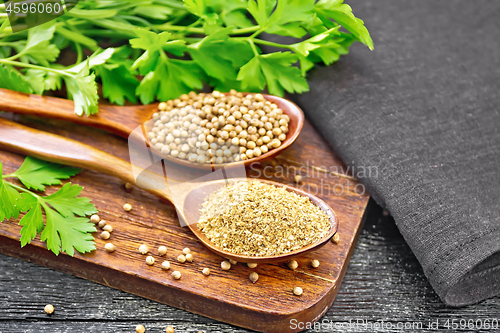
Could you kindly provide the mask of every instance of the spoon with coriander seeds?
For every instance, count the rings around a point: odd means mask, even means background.
[[[243,164],[248,165],[254,162],[260,162],[273,157],[288,148],[299,135],[304,123],[304,115],[301,109],[291,101],[272,95],[236,92],[222,93],[215,91],[211,93],[192,93],[181,95],[178,99],[146,105],[123,106],[101,105],[97,114],[86,116],[79,116],[74,113],[73,101],[52,97],[33,95],[0,88],[0,110],[21,114],[26,114],[68,121],[109,131],[123,138],[145,141],[155,154],[169,161],[188,167],[208,170],[222,166],[229,167]]]
[[[0,148],[52,162],[83,168],[110,175],[129,183],[137,185],[148,192],[174,204],[180,220],[185,222],[196,237],[209,249],[225,258],[241,262],[258,263],[285,262],[295,257],[299,257],[324,245],[334,236],[338,227],[338,221],[333,210],[323,201],[310,193],[272,181],[241,178],[212,180],[204,182],[190,182],[182,184],[183,192],[177,192],[175,198],[166,184],[170,181],[162,173],[159,175],[148,170],[142,170],[141,177],[135,178],[133,165],[112,155],[76,141],[53,134],[23,126],[0,117]]]

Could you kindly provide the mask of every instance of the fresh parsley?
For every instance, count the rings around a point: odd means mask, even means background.
[[[0,222],[6,219],[18,218],[21,212],[27,212],[18,222],[22,226],[21,233],[21,246],[28,244],[39,234],[41,234],[41,240],[46,242],[47,248],[57,255],[62,251],[73,257],[75,249],[81,253],[89,252],[95,250],[94,237],[90,234],[96,231],[95,226],[85,216],[98,212],[88,198],[79,197],[83,187],[69,183],[64,184],[57,192],[47,196],[43,196],[30,190],[44,191],[46,185],[61,185],[61,179],[67,179],[77,174],[80,170],[75,168],[39,160],[28,156],[19,169],[10,174],[3,175],[3,166],[0,161],[0,203]],[[16,178],[27,188],[5,181],[10,178]]]
[[[222,91],[235,90],[258,91],[266,89],[271,93],[281,96],[285,93],[302,93],[309,89],[306,77],[307,72],[318,64],[329,65],[348,52],[349,47],[357,40],[373,50],[373,42],[362,20],[354,16],[351,7],[340,0],[151,0],[144,1],[128,0],[118,1],[98,0],[79,1],[77,6],[55,20],[13,35],[6,17],[0,19],[0,87],[31,93],[42,94],[50,90],[59,90],[65,85],[68,97],[75,101],[75,112],[80,115],[97,113],[98,83],[102,84],[102,95],[114,103],[122,105],[127,101],[149,103],[155,100],[168,100],[193,90],[199,90],[206,84]],[[57,62],[62,52],[70,49],[75,55],[73,66],[64,66]],[[274,36],[287,36],[291,42],[279,43]],[[112,44],[120,47],[101,50],[99,46]]]

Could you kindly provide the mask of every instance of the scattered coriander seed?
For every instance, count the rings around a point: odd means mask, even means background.
[[[259,276],[256,272],[252,272],[249,276],[249,278],[252,283],[256,283],[257,279],[258,281]]]
[[[146,264],[151,266],[154,265],[155,260],[153,256],[147,256],[146,259]]]
[[[136,333],[145,333],[145,327],[142,325],[137,325],[135,329],[136,331]]]
[[[104,231],[100,234],[100,238],[104,240],[106,240],[110,238],[110,233],[108,231]]]
[[[193,263],[194,258],[192,254],[190,253],[186,254],[185,257],[186,261],[191,263],[192,261]]]
[[[142,254],[147,254],[149,252],[149,248],[146,244],[142,244],[141,246],[140,244],[139,251]]]
[[[236,265],[237,263],[238,262],[232,259],[228,259],[231,265]]]
[[[105,225],[106,227],[107,222],[104,220],[100,220],[98,223],[98,227],[103,228]]]
[[[340,237],[338,233],[336,233],[332,238],[332,242],[336,244],[338,244],[340,240]]]
[[[161,266],[163,270],[168,270],[170,269],[170,265],[169,261],[164,261]]]
[[[295,175],[294,180],[295,182],[299,184],[302,183],[302,179],[303,180],[301,175]]]
[[[48,314],[50,315],[51,314],[54,312],[54,308],[53,305],[49,304],[48,304],[44,307],[44,311]]]
[[[105,232],[106,231],[110,233],[113,231],[113,227],[110,225],[108,224],[102,228]]]
[[[177,258],[177,261],[181,263],[185,263],[186,262],[186,258],[185,256],[181,254],[181,256],[180,254]]]
[[[250,268],[255,268],[259,265],[256,263],[247,263],[247,266]]]
[[[389,216],[390,215],[388,211],[384,209],[382,212],[383,216]]]
[[[300,287],[294,287],[293,289],[293,293],[298,296],[302,295],[303,291],[304,290]]]
[[[182,252],[184,253],[182,254],[187,254],[191,252],[190,249],[186,247],[187,248],[184,248]]]
[[[231,264],[227,261],[222,261],[221,264],[221,269],[224,270],[229,270],[231,268]]]
[[[158,249],[158,254],[159,256],[163,256],[166,255],[167,251],[167,248],[164,246],[160,246]]]
[[[294,270],[298,268],[298,264],[297,261],[293,260],[292,260],[287,263],[287,264],[290,269]]]
[[[104,247],[107,252],[110,253],[114,252],[116,249],[117,248],[113,245],[115,244],[110,243],[106,243]]]
[[[127,190],[131,190],[133,187],[133,185],[132,184],[127,182],[127,183],[124,184],[125,189]]]
[[[175,333],[175,329],[173,327],[169,326],[166,328],[166,333]]]
[[[173,273],[171,274],[173,278],[177,280],[181,278],[181,273],[178,271],[173,271],[175,272],[171,272]]]
[[[95,224],[98,224],[100,220],[100,219],[99,215],[95,214],[94,214],[90,217],[90,221]]]
[[[128,203],[125,203],[123,207],[124,211],[129,212],[132,210],[132,205]]]
[[[205,268],[202,270],[202,274],[206,276],[210,275],[210,270],[209,268]]]
[[[315,260],[317,259],[313,260],[312,259],[311,266],[314,268],[316,268],[320,266],[320,264],[319,260]]]

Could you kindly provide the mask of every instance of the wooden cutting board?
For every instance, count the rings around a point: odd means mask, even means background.
[[[265,332],[297,332],[295,322],[310,323],[319,320],[332,304],[341,282],[360,231],[369,197],[361,184],[348,174],[347,169],[307,121],[302,133],[292,147],[271,161],[250,166],[247,171],[249,177],[265,178],[310,190],[332,207],[339,218],[340,243],[329,242],[325,247],[298,260],[299,266],[295,271],[290,270],[285,263],[260,265],[254,270],[239,262],[228,271],[220,270],[222,258],[210,252],[185,228],[180,227],[174,207],[137,188],[127,191],[119,180],[105,175],[85,170],[70,180],[85,187],[81,195],[91,198],[99,211],[99,215],[115,228],[110,239],[106,241],[96,238],[97,250],[90,254],[70,256],[63,254],[56,256],[38,239],[21,249],[19,239],[20,227],[15,219],[0,224],[0,252],[195,313],[238,326]],[[127,160],[128,152],[126,141],[106,132],[60,121],[6,114],[1,115],[32,127],[75,139]],[[0,150],[0,160],[3,164],[5,173],[10,173],[20,166],[25,157]],[[138,253],[138,246],[148,244],[156,261],[154,266],[146,266],[144,255]],[[185,247],[189,247],[194,255],[194,262],[181,264],[175,260]],[[116,245],[116,252],[109,254],[102,249],[108,241]],[[165,245],[168,250],[166,257],[157,256],[157,247]],[[248,278],[252,271],[259,273],[259,280],[254,285]],[[295,296],[291,291],[296,285],[304,289],[302,296]],[[295,184],[292,177],[299,172],[303,178],[303,184]],[[171,264],[170,271],[163,271],[160,264],[167,259]],[[174,280],[170,274],[175,269],[182,273],[181,280]],[[127,202],[133,205],[133,210],[127,214],[121,207]],[[318,259],[321,264],[318,268],[311,268],[312,259]],[[200,271],[206,267],[210,268],[211,276],[204,276]],[[58,190],[55,186],[46,190],[49,194]]]

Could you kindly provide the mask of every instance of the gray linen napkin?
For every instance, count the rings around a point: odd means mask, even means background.
[[[311,91],[296,98],[308,117],[346,163],[358,167],[378,167],[378,176],[361,179],[375,199],[391,212],[401,232],[420,262],[428,279],[443,301],[448,305],[459,306],[475,303],[500,293],[500,19],[500,2],[458,0],[438,1],[382,0],[370,1],[350,0],[356,16],[363,18],[375,42],[375,51],[371,52],[360,45],[354,46],[351,53],[332,66],[315,70],[310,77]]]

